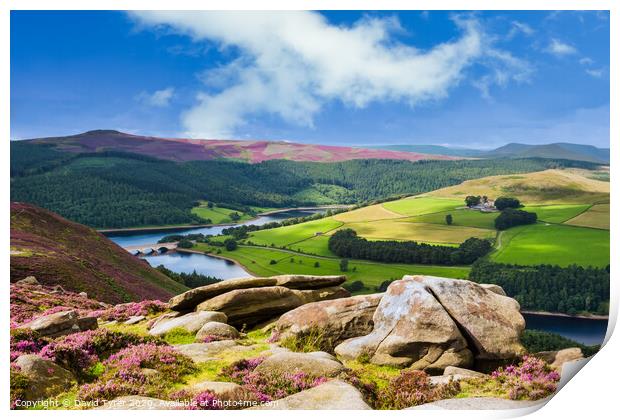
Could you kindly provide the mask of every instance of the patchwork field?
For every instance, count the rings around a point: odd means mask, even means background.
[[[565,225],[538,223],[533,225],[512,228],[502,233],[499,239],[500,247],[488,257],[496,262],[526,265],[547,264],[566,266],[573,264],[584,266],[604,267],[610,263],[610,236],[609,231]]]
[[[449,213],[452,217],[452,226],[464,226],[485,229],[495,229],[494,225],[494,221],[498,214],[497,212],[481,212],[476,210],[464,209],[457,209],[453,210],[414,216],[405,220],[417,223],[428,223],[442,225],[446,225],[446,217]]]
[[[343,223],[330,217],[326,218],[294,225],[281,227],[273,229],[258,231],[251,234],[250,239],[252,243],[260,245],[281,247],[296,243],[333,230],[343,225]]]
[[[410,221],[397,219],[399,220],[387,220],[374,222],[356,223],[350,223],[345,226],[354,230],[361,236],[370,239],[414,240],[419,242],[438,243],[448,243],[459,244],[471,237],[486,238],[492,238],[496,235],[494,230],[454,225],[450,226],[446,225],[445,220],[443,224],[417,223],[413,223]]]
[[[610,229],[610,204],[596,204],[588,209],[588,210],[567,221],[566,224],[577,226],[605,229]]]
[[[282,274],[298,274],[329,275],[340,274],[339,259],[334,259],[309,256],[287,251],[256,247],[241,246],[236,251],[228,251],[222,250],[221,256],[233,259],[241,264],[254,274],[260,276],[268,276]],[[364,283],[365,289],[357,293],[365,293],[374,292],[374,288],[386,280],[393,279],[398,279],[407,274],[422,274],[458,278],[467,278],[469,267],[450,267],[404,264],[382,264],[365,261],[351,260],[347,272],[343,273],[347,275],[348,283],[359,280]],[[213,248],[205,244],[198,244],[196,249],[207,252]],[[272,259],[276,264],[271,264]],[[318,267],[314,266],[318,262]]]
[[[242,212],[231,209],[216,206],[209,208],[205,202],[199,206],[192,209],[191,212],[206,220],[206,219],[210,219],[213,224],[217,224],[230,223],[234,221],[230,218],[230,214],[235,212],[240,215],[239,221],[243,221],[248,220],[253,217]]]
[[[465,205],[463,199],[447,199],[435,197],[410,197],[404,199],[383,203],[384,208],[405,216],[414,216],[454,209]]]
[[[591,206],[588,204],[576,204],[574,205],[569,205],[527,206],[523,208],[523,210],[536,213],[538,217],[538,220],[553,223],[563,223],[570,219],[571,219],[586,211]]]

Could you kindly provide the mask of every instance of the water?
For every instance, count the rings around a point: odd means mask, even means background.
[[[528,314],[523,314],[526,324],[526,329],[535,329],[555,333],[584,344],[589,345],[602,344],[606,333],[608,321],[606,320],[591,319],[573,318],[557,316],[552,316]]]
[[[151,266],[155,267],[159,265],[163,265],[167,268],[178,273],[191,273],[195,270],[198,273],[222,279],[226,279],[252,276],[240,266],[230,261],[224,259],[198,254],[181,253],[174,252],[170,253],[143,257],[148,261]]]
[[[165,236],[175,234],[195,234],[199,233],[207,235],[218,235],[225,229],[232,226],[217,226],[193,228],[167,229],[148,231],[134,231],[106,234],[106,236],[114,242],[123,247],[136,246],[150,244],[156,244],[159,240]],[[259,217],[253,220],[237,224],[236,226],[243,225],[263,225],[271,222],[284,220],[290,218],[307,216],[318,213],[323,213],[327,210],[321,209],[314,209],[312,210],[297,210],[285,211]]]

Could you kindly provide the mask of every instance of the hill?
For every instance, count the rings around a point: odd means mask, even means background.
[[[461,157],[477,157],[486,152],[482,150],[456,147],[450,147],[435,145],[415,145],[386,145],[368,146],[369,148],[407,152],[420,153],[434,154]]]
[[[534,157],[543,158],[552,158],[574,160],[608,164],[610,160],[610,149],[606,148],[605,149],[599,148],[589,145],[584,145],[568,143],[557,143],[541,145],[532,145],[516,143],[511,143],[494,150],[478,155],[481,157],[492,158],[530,158]]]
[[[109,303],[116,303],[147,299],[166,299],[175,294],[186,290],[186,288],[152,268],[145,262],[131,255],[101,234],[87,227],[67,220],[54,213],[26,203],[12,202],[10,207],[11,215],[11,237],[10,274],[12,283],[33,274],[42,284],[53,285],[59,284],[69,291],[84,292],[95,299]]]
[[[24,140],[31,143],[49,145],[60,151],[75,153],[88,153],[112,151],[132,153],[181,162],[199,160],[234,159],[254,163],[279,159],[316,162],[337,162],[358,159],[391,159],[412,161],[427,160],[451,160],[456,158],[447,156],[401,151],[396,151],[297,143],[284,141],[263,141],[213,140],[151,137],[134,135],[112,130],[95,130],[75,135]]]

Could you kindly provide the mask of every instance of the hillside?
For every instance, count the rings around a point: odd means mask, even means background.
[[[157,158],[182,162],[198,160],[233,159],[254,163],[279,159],[318,162],[337,162],[358,159],[391,159],[412,161],[427,160],[450,160],[454,157],[411,152],[366,149],[360,148],[297,143],[282,141],[261,141],[212,140],[150,137],[133,135],[112,130],[95,130],[76,135],[25,140],[32,143],[50,145],[60,151],[75,153],[98,153],[110,151],[134,153]]]
[[[167,277],[151,267],[145,262],[131,255],[99,233],[85,226],[71,222],[51,212],[26,203],[11,202],[11,251],[10,262],[12,282],[34,275],[42,284],[53,285],[58,284],[71,291],[84,292],[95,299],[110,303],[147,299],[166,299],[175,294],[184,291],[185,287]]]
[[[604,149],[595,147],[590,145],[584,145],[568,143],[556,143],[541,145],[532,145],[516,143],[511,143],[494,150],[478,155],[481,157],[490,158],[499,158],[503,157],[510,158],[530,158],[534,157],[543,158],[551,158],[575,160],[608,164],[610,160],[610,151],[608,148]]]
[[[460,157],[477,157],[484,153],[485,151],[477,149],[473,149],[456,147],[449,147],[437,145],[402,144],[402,145],[397,144],[395,145],[385,145],[367,146],[370,148],[405,152],[422,153],[435,154]]]

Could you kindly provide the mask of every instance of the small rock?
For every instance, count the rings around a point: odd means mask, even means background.
[[[85,291],[81,292],[80,291],[79,296],[86,298],[88,298],[88,296],[87,292],[83,292]]]
[[[269,404],[250,408],[261,410],[367,410],[372,409],[364,400],[361,393],[353,386],[341,380],[333,380],[313,388],[294,394],[282,399],[274,401]]]
[[[15,362],[20,368],[22,373],[30,380],[29,386],[26,392],[26,399],[34,401],[56,395],[69,389],[75,381],[74,375],[69,371],[59,366],[53,362],[33,354],[26,354],[18,357]]]
[[[177,409],[180,405],[174,401],[169,401],[153,398],[141,396],[124,396],[113,399],[98,407],[95,409],[112,410],[170,410]]]
[[[196,341],[201,341],[208,336],[214,336],[231,339],[237,339],[240,335],[237,329],[227,324],[220,322],[212,321],[206,323],[198,332],[196,335]]]
[[[133,316],[124,322],[125,325],[133,325],[138,323],[145,319],[146,319],[146,317],[142,315],[136,315],[138,316]]]
[[[479,286],[487,290],[492,292],[503,296],[507,296],[507,295],[502,287],[498,285],[494,284],[479,284]]]
[[[29,276],[25,278],[16,282],[16,284],[23,285],[40,285],[40,284],[34,276]]]
[[[472,370],[454,366],[447,366],[444,371],[444,375],[459,375],[463,377],[480,378],[488,378],[489,376],[483,373]]]
[[[324,352],[306,353],[284,352],[280,352],[268,357],[256,368],[256,372],[272,373],[274,372],[279,374],[301,372],[315,376],[333,377],[347,369],[330,355]]]
[[[159,373],[160,372],[155,369],[149,368],[140,368],[141,372],[147,377],[152,377],[158,375]]]
[[[196,343],[174,346],[175,350],[192,359],[194,362],[199,363],[214,360],[218,357],[216,356],[226,350],[234,349],[237,345],[234,340],[224,340],[208,343]],[[238,347],[243,348],[243,346],[239,346]]]
[[[21,326],[23,328],[29,328],[37,332],[43,336],[54,337],[70,334],[75,332],[84,331],[97,328],[97,319],[92,317],[87,317],[79,318],[76,310],[70,310],[59,312],[37,318]]]
[[[584,359],[584,356],[580,348],[574,347],[576,348],[568,348],[556,351],[552,351],[540,352],[533,355],[543,360],[547,363],[553,368],[557,370],[561,373],[562,367],[565,363]]]
[[[199,312],[194,312],[175,318],[164,318],[156,322],[151,328],[149,332],[152,335],[163,335],[175,328],[183,328],[191,333],[195,333],[201,329],[203,325],[211,321],[223,322],[224,323],[228,321],[226,315],[220,312],[208,311],[201,311]]]
[[[199,393],[205,391],[210,391],[216,394],[220,394],[228,392],[233,392],[242,389],[240,385],[230,382],[205,381],[190,386],[186,389],[192,393]]]

